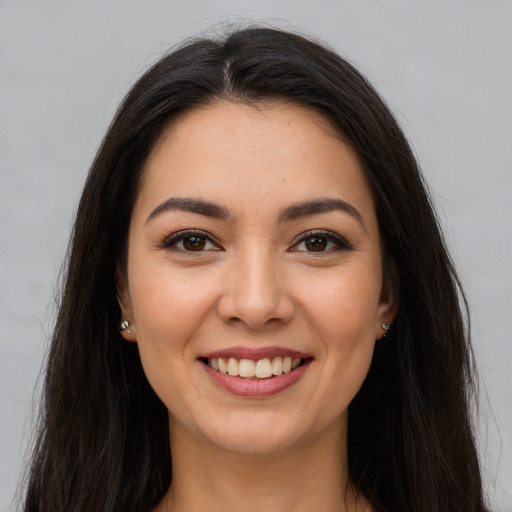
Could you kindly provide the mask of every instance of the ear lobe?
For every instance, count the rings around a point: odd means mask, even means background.
[[[376,339],[379,339],[388,333],[390,327],[395,320],[398,310],[399,305],[397,285],[388,277],[383,284],[379,305],[378,312],[376,330]]]
[[[121,316],[119,324],[119,330],[122,337],[128,341],[136,341],[136,334],[135,324],[128,287],[124,275],[117,265],[115,278],[116,282],[116,295],[121,312]]]

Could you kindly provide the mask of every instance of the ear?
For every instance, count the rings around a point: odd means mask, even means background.
[[[398,310],[399,305],[397,285],[396,286],[396,281],[389,277],[384,280],[382,288],[378,309],[375,339],[380,339],[388,333],[389,328],[385,329],[382,324],[387,324],[391,326],[395,320]]]
[[[126,278],[119,266],[117,266],[115,278],[116,282],[116,291],[117,298],[121,312],[120,324],[126,321],[129,325],[124,329],[119,331],[121,335],[125,340],[135,342],[136,340],[136,330],[135,321],[132,309],[130,296]]]

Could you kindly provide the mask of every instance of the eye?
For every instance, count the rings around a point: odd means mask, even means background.
[[[213,242],[206,232],[198,231],[189,231],[182,231],[174,234],[167,238],[162,245],[163,247],[185,252],[200,252],[212,250],[220,250],[219,246]]]
[[[293,245],[291,251],[301,251],[313,253],[328,253],[340,250],[351,250],[354,248],[348,242],[341,237],[331,232],[319,231],[321,232],[309,232],[302,236],[297,243]]]

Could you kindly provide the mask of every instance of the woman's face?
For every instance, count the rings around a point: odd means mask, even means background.
[[[171,123],[155,147],[143,174],[130,225],[127,276],[118,278],[124,317],[132,323],[132,332],[122,335],[138,344],[141,360],[149,382],[169,410],[171,428],[197,439],[231,451],[259,453],[277,451],[311,441],[326,432],[345,431],[348,407],[368,372],[375,341],[383,335],[381,323],[393,321],[396,305],[388,285],[383,287],[381,247],[373,197],[359,161],[353,150],[339,138],[332,126],[318,114],[298,105],[274,103],[258,108],[221,101],[184,113]]]

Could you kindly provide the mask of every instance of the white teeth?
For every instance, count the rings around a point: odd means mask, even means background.
[[[302,360],[301,358],[292,358],[290,355],[285,357],[265,358],[260,360],[242,359],[239,360],[233,357],[227,358],[212,358],[208,359],[207,364],[213,369],[225,374],[232,376],[239,376],[243,378],[252,378],[265,379],[274,376],[278,376],[284,373],[288,373],[299,366]]]
[[[239,365],[238,361],[234,358],[229,358],[227,366],[227,371],[229,375],[233,376],[237,376],[239,373]]]
[[[240,360],[239,369],[239,375],[242,377],[254,377],[255,375],[255,363],[253,360],[247,359],[242,359]]]
[[[225,359],[223,358],[218,358],[219,370],[221,373],[226,374],[228,373],[227,364]],[[212,366],[213,368],[213,365]]]
[[[272,366],[268,358],[264,358],[266,359],[258,360],[255,367],[255,376],[259,378],[267,378],[272,376]]]
[[[283,372],[283,362],[281,357],[275,357],[272,362],[272,374],[278,376],[276,375],[281,375]]]

